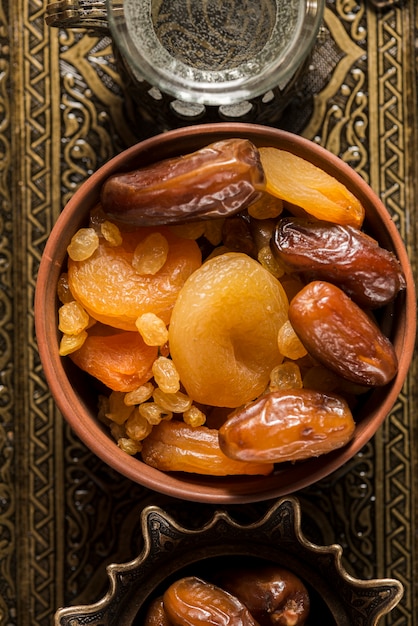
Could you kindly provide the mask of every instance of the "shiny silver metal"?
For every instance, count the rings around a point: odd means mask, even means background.
[[[112,37],[114,52],[126,92],[136,103],[140,112],[161,130],[197,122],[240,121],[275,124],[294,95],[298,82],[308,69],[309,58],[322,23],[325,0],[195,0],[191,3],[187,0],[61,0],[47,5],[46,23],[51,26],[65,28],[83,28],[108,34]]]

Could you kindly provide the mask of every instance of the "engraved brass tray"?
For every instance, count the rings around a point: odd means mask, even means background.
[[[0,624],[9,626],[50,625],[57,607],[93,603],[102,597],[108,587],[106,565],[127,562],[141,551],[140,516],[147,505],[161,506],[187,527],[202,524],[215,513],[211,505],[187,504],[155,494],[119,476],[89,452],[64,423],[55,406],[45,382],[34,337],[33,302],[37,268],[49,232],[62,207],[82,181],[118,151],[156,132],[152,118],[144,121],[124,89],[106,29],[53,29],[46,22],[48,0],[0,0],[0,341]],[[342,158],[363,176],[380,196],[396,222],[417,270],[418,105],[417,100],[417,70],[418,4],[412,0],[328,0],[323,26],[307,73],[277,125],[317,141]],[[344,565],[357,579],[396,578],[404,585],[404,597],[381,624],[414,626],[418,613],[417,476],[417,363],[415,358],[403,391],[389,417],[371,442],[343,468],[320,483],[298,493],[305,537],[319,545],[339,543],[344,549]],[[241,506],[238,513],[250,523],[261,516],[271,503]],[[86,0],[61,1],[68,14],[83,7]],[[101,26],[100,2],[90,24]]]

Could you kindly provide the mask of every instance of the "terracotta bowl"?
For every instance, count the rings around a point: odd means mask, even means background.
[[[55,626],[87,625],[127,626],[142,625],[148,607],[153,598],[161,595],[170,583],[184,576],[197,576],[207,581],[216,582],[216,575],[225,568],[266,564],[273,564],[291,571],[303,581],[310,597],[310,614],[305,625],[338,626],[374,626],[398,604],[403,594],[402,584],[394,579],[359,580],[348,573],[343,564],[343,551],[340,545],[319,546],[308,540],[302,532],[299,502],[294,498],[283,498],[274,504],[262,518],[252,523],[243,523],[232,518],[228,512],[216,511],[210,520],[200,527],[191,529],[183,527],[159,507],[151,506],[143,510],[141,522],[143,539],[142,553],[128,563],[108,565],[109,587],[107,593],[95,604],[61,608],[55,614]]]
[[[400,235],[388,212],[374,192],[352,168],[321,147],[299,136],[264,126],[237,123],[194,126],[168,132],[143,141],[115,157],[98,170],[79,188],[61,213],[48,239],[40,265],[36,288],[35,311],[36,330],[39,352],[47,381],[58,408],[82,441],[100,458],[123,475],[153,490],[186,500],[219,503],[234,503],[264,500],[294,492],[325,477],[348,461],[369,441],[391,410],[404,383],[413,353],[416,324],[415,294],[411,267]],[[384,247],[396,253],[404,272],[407,286],[392,304],[381,311],[381,326],[393,342],[399,361],[398,373],[389,385],[372,391],[355,415],[356,427],[354,438],[347,446],[330,454],[280,469],[267,477],[242,477],[212,478],[195,475],[162,473],[120,450],[105,428],[97,419],[97,396],[91,383],[82,373],[74,368],[69,358],[59,356],[59,333],[57,329],[57,282],[66,262],[66,248],[77,229],[86,224],[89,211],[97,202],[102,184],[114,172],[152,163],[167,157],[190,152],[219,139],[238,136],[248,138],[258,146],[274,146],[290,151],[311,161],[345,184],[363,204],[366,212],[365,229]]]

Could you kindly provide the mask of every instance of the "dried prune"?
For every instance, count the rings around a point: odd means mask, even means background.
[[[247,462],[237,461],[226,456],[219,447],[218,431],[204,426],[193,427],[183,422],[174,420],[168,421],[163,421],[153,429],[149,436],[143,441],[142,458],[145,463],[162,471],[179,471],[218,476],[233,475],[269,475],[273,469],[273,465],[269,463]]]
[[[255,401],[233,412],[219,430],[219,442],[221,450],[232,459],[276,463],[280,462],[301,460],[329,452],[347,444],[354,432],[355,425],[350,409],[343,399],[335,395],[322,393],[307,389],[288,389],[265,394]]]
[[[301,626],[305,623],[310,611],[310,600],[308,592],[301,579],[289,570],[275,565],[264,566],[224,570],[217,578],[215,583],[240,599],[248,608],[251,613],[261,626]]]
[[[239,599],[220,588],[199,578],[192,576],[188,576],[172,583],[163,595],[164,608],[171,622],[176,626],[257,626],[257,623],[247,608]]]
[[[394,254],[378,245],[377,241],[356,228],[301,218],[283,218],[278,224],[273,234],[271,246],[274,255],[290,271],[302,272],[311,280],[321,279],[336,284],[361,306],[367,308],[375,308],[386,304],[394,299],[397,294],[406,284],[400,264]]]
[[[344,378],[358,384],[372,386],[386,385],[397,373],[397,357],[392,343],[366,313],[345,294],[339,287],[324,281],[313,281],[304,287],[292,300],[289,307],[289,319],[295,331],[311,356],[328,368],[336,372]]]
[[[105,213],[120,221],[137,225],[153,225],[183,223],[197,219],[223,217],[234,214],[259,197],[264,188],[265,179],[257,148],[247,139],[228,139],[216,142],[187,155],[166,159],[146,167],[128,172],[115,174],[108,178],[102,189],[101,199]]]

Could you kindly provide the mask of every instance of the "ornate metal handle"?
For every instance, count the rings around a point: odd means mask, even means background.
[[[382,8],[387,8],[391,6],[396,6],[394,5],[400,4],[400,0],[370,0],[372,5],[379,9]]]
[[[60,0],[57,2],[53,2],[47,5],[45,20],[48,26],[62,28],[84,28],[103,31],[108,31],[107,9],[105,0]]]
[[[46,24],[52,27],[65,28],[84,28],[103,31],[108,31],[108,25],[106,0],[57,0],[59,1],[49,3],[46,8]],[[370,0],[371,4],[377,8],[384,8],[398,4],[399,0]]]

